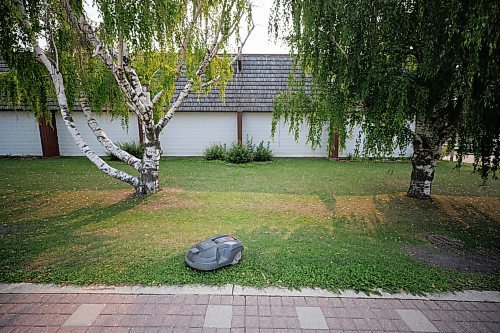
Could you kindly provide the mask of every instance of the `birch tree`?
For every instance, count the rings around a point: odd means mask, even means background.
[[[329,124],[331,132],[340,132],[340,141],[344,143],[350,127],[359,123],[364,137],[364,154],[379,154],[390,153],[397,147],[403,148],[413,142],[412,170],[408,196],[427,199],[431,194],[431,186],[442,147],[447,143],[458,146],[459,155],[474,154],[482,177],[495,176],[499,161],[500,149],[500,32],[500,5],[497,1],[482,0],[472,1],[450,0],[429,1],[413,0],[397,0],[389,1],[367,0],[350,1],[340,0],[275,0],[271,30],[290,44],[296,56],[296,64],[313,77],[308,94],[302,77],[294,77],[288,90],[276,99],[274,120],[285,117],[293,130],[297,131],[300,124],[307,118],[310,125],[309,140],[317,144],[325,124]]]
[[[136,195],[140,196],[157,192],[161,151],[160,134],[169,123],[181,105],[191,93],[208,93],[211,89],[220,88],[221,96],[232,75],[232,65],[237,57],[226,54],[231,45],[244,43],[253,29],[250,0],[150,0],[144,1],[122,0],[94,0],[93,4],[103,21],[98,25],[87,17],[81,0],[8,0],[0,5],[0,44],[1,54],[11,70],[0,78],[0,93],[11,105],[20,106],[22,101],[38,118],[50,119],[49,100],[56,101],[67,129],[82,152],[99,170],[134,187]],[[116,116],[127,118],[130,110],[139,119],[144,135],[144,154],[141,159],[134,157],[118,147],[99,126],[95,112],[99,112],[104,108]],[[89,128],[106,150],[137,170],[137,176],[114,168],[92,151],[81,135],[72,117],[72,109],[75,103],[79,104],[86,118]],[[180,92],[176,92],[175,83],[184,76],[185,84]],[[240,36],[241,25],[246,25],[246,36]]]

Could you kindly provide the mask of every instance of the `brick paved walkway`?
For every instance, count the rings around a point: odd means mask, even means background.
[[[500,332],[500,302],[491,302],[407,299],[289,296],[255,296],[196,294],[166,294],[158,295],[139,293],[114,293],[108,290],[102,293],[95,290],[91,293],[45,293],[38,291],[34,293],[18,293],[0,292],[0,332],[228,332],[454,332]]]

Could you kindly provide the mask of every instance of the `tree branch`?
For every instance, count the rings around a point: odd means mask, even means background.
[[[135,187],[137,187],[139,183],[138,179],[120,170],[118,170],[110,166],[92,151],[91,149],[81,136],[69,112],[62,74],[57,70],[47,57],[44,51],[39,45],[35,37],[31,32],[31,24],[27,18],[25,9],[22,0],[15,0],[16,5],[23,18],[23,24],[29,35],[35,54],[36,59],[44,65],[50,74],[55,89],[60,110],[62,117],[69,132],[80,149],[89,160],[97,166],[100,170],[114,178],[124,181]]]
[[[171,106],[169,110],[159,121],[156,126],[156,130],[158,133],[162,131],[164,127],[168,124],[180,106],[188,96],[192,89],[192,81],[188,81],[180,93],[175,101]],[[224,22],[223,15],[221,15],[221,19],[217,28],[212,43],[211,47],[208,51],[204,59],[200,64],[196,74],[198,76],[204,73],[206,68],[215,55],[218,50],[218,46],[221,41],[219,40],[222,26]],[[239,51],[232,60],[231,63],[232,65],[238,58],[240,56],[244,46],[254,28],[254,23],[252,26],[243,42],[243,43]],[[220,79],[220,74],[211,80],[203,84],[202,87],[205,87],[216,82]],[[226,2],[224,2],[224,8]]]
[[[127,98],[129,106],[133,106],[132,111],[134,111],[143,123],[147,124],[151,122],[151,117],[146,115],[148,113],[148,109],[141,99],[142,89],[140,93],[136,86],[132,86],[127,79],[123,68],[115,64],[112,53],[102,43],[93,30],[92,26],[87,21],[83,15],[77,18],[72,11],[68,0],[60,0],[63,7],[68,17],[69,22],[77,32],[78,31],[81,38],[91,45],[94,50],[94,55],[99,56],[103,63],[112,73],[120,88]]]
[[[80,95],[80,103],[83,112],[87,120],[87,124],[97,139],[106,150],[124,162],[138,170],[140,170],[141,160],[133,156],[114,144],[114,142],[108,138],[107,134],[102,130],[97,122],[91,109],[89,105],[86,97],[82,91]]]

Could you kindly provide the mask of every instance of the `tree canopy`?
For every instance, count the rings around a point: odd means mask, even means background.
[[[159,165],[161,154],[160,133],[170,121],[179,107],[191,92],[202,93],[218,86],[223,97],[225,87],[232,76],[232,64],[237,57],[228,54],[230,47],[240,43],[240,28],[243,19],[247,19],[247,38],[252,29],[251,6],[250,0],[149,0],[145,1],[123,0],[94,0],[92,4],[101,17],[100,23],[92,22],[86,15],[82,0],[9,0],[0,4],[0,53],[9,65],[10,71],[0,76],[0,93],[12,104],[19,107],[23,97],[25,106],[35,113],[36,118],[49,115],[48,101],[57,101],[65,125],[82,152],[102,171],[135,187],[138,196],[158,192]],[[99,125],[93,112],[100,112],[103,108],[115,115],[127,118],[130,110],[136,114],[144,134],[144,153],[141,159],[134,157],[113,143]],[[71,115],[71,110],[77,101],[79,105],[97,139],[109,152],[139,171],[138,177],[116,169],[94,153],[80,133]],[[184,89],[176,92],[175,82],[185,76]]]
[[[339,130],[341,142],[344,142],[350,125],[360,124],[364,135],[364,154],[390,153],[395,147],[404,147],[415,138],[411,125],[417,120],[431,127],[438,145],[448,142],[457,146],[460,154],[474,154],[484,177],[497,170],[500,153],[500,60],[500,5],[497,1],[482,0],[472,1],[450,0],[429,1],[415,0],[275,0],[270,30],[288,42],[296,59],[296,65],[313,77],[309,87],[304,77],[294,76],[289,89],[276,99],[274,118],[285,117],[295,130],[305,117],[310,125],[309,139],[317,145],[324,124],[329,122],[331,131]]]

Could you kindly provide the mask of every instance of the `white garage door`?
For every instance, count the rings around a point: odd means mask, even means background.
[[[248,137],[253,138],[253,142],[257,144],[261,141],[270,142],[270,146],[275,156],[282,157],[328,157],[328,132],[324,131],[321,140],[321,146],[313,150],[307,140],[308,126],[304,124],[299,134],[299,139],[297,143],[293,134],[289,132],[288,125],[281,120],[277,126],[274,138],[271,135],[271,129],[272,113],[262,113],[255,112],[251,113],[243,113],[243,141]]]
[[[236,113],[214,112],[181,112],[174,115],[171,121],[165,128],[160,136],[163,153],[163,155],[170,156],[202,156],[206,148],[212,143],[219,143],[228,145],[237,140],[237,122]]]
[[[0,112],[0,155],[12,155],[21,156],[25,155],[38,156],[42,156],[42,149],[38,123],[36,121],[32,113],[19,110],[21,111],[4,111]]]

